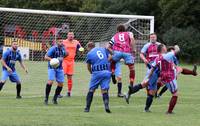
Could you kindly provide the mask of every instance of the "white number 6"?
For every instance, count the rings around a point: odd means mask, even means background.
[[[97,51],[97,57],[98,55],[99,59],[103,59],[104,57],[104,56],[101,51]]]

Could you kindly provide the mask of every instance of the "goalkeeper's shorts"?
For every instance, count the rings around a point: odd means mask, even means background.
[[[75,65],[74,61],[63,60],[62,67],[63,65],[64,74],[67,75],[73,75],[74,73],[74,63]]]

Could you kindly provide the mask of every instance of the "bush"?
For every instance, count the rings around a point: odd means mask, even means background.
[[[179,28],[173,27],[170,30],[166,31],[163,35],[163,39],[166,44],[167,42],[167,45],[171,45],[178,44],[180,46],[181,50],[180,56],[181,60],[191,63],[200,63],[200,50],[199,52],[200,46],[200,34],[199,30],[196,29],[192,27],[183,28]]]

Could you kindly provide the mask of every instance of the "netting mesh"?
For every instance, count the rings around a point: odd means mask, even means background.
[[[57,15],[28,13],[6,12],[1,12],[0,15],[1,38],[4,42],[4,45],[10,45],[10,40],[15,39],[21,41],[20,46],[26,47],[30,47],[30,55],[31,55],[29,60],[35,60],[39,61],[43,60],[43,56],[45,52],[55,41],[58,37],[62,39],[66,39],[67,32],[72,30],[75,34],[75,38],[80,41],[83,47],[85,46],[88,41],[101,42],[105,42],[109,41],[116,31],[116,26],[120,23],[125,24],[128,30],[129,31],[133,32],[138,46],[139,51],[142,43],[148,39],[148,35],[150,32],[150,20],[146,19],[136,19],[104,17],[97,17],[77,16]],[[83,60],[82,57],[77,56],[75,60]]]

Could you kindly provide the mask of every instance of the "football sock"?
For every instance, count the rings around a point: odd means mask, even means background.
[[[157,91],[155,93],[155,97],[159,96],[158,95],[158,90],[159,90],[161,86],[158,84],[157,85]]]
[[[130,65],[128,65],[130,73],[129,72],[130,84],[133,85],[134,84],[135,74],[134,65],[132,64]]]
[[[94,92],[88,92],[86,99],[86,108],[90,109],[91,103],[92,103],[93,97]]]
[[[4,85],[4,83],[0,82],[0,91],[1,91]]]
[[[178,96],[172,96],[170,101],[169,104],[168,112],[171,113],[172,113],[173,110],[177,102]]]
[[[20,96],[21,88],[21,84],[16,84],[17,96]]]
[[[61,92],[63,87],[61,86],[57,86],[56,90],[55,91],[54,100],[56,100],[58,96]]]
[[[193,70],[185,69],[187,68],[182,68],[183,70],[181,73],[185,75],[194,75],[194,71]]]
[[[166,84],[161,90],[159,93],[159,97],[160,96],[164,95],[162,94],[166,92],[168,88],[167,88]]]
[[[72,79],[68,79],[68,92],[71,92],[72,88],[72,83],[73,83]]]
[[[109,98],[108,93],[103,93],[102,96],[103,96],[103,100],[105,108],[105,109],[109,109]]]
[[[153,95],[148,94],[146,101],[146,103],[145,110],[149,110],[150,107],[153,101]]]
[[[143,88],[141,84],[136,84],[138,85],[135,85],[132,87],[131,94],[133,94],[137,92],[141,89]]]
[[[111,69],[112,73],[114,73],[115,69],[116,65],[115,67],[116,63],[115,61],[111,61]]]
[[[47,100],[48,100],[51,89],[52,85],[46,84],[45,97]]]
[[[118,94],[120,94],[122,89],[122,82],[118,82],[117,86],[118,88]]]

